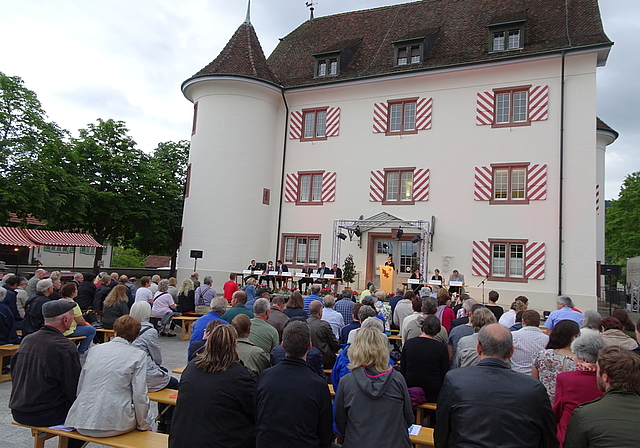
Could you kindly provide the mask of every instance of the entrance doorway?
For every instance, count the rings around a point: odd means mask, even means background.
[[[388,233],[383,234],[375,233],[369,233],[369,236],[367,272],[372,274],[366,276],[371,279],[378,288],[380,284],[380,273],[379,266],[385,264],[387,257],[391,256],[395,266],[396,280],[394,289],[402,286],[402,282],[407,282],[411,274],[412,268],[419,267],[420,261],[420,246],[421,242],[415,243],[411,241],[416,234],[403,235],[401,240],[390,238]],[[396,291],[386,291],[393,294]]]

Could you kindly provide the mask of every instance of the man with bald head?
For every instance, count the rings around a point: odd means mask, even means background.
[[[558,447],[554,417],[545,388],[539,380],[511,370],[508,361],[514,353],[512,334],[507,328],[497,324],[490,324],[483,327],[478,334],[477,349],[480,361],[477,365],[448,371],[437,404],[437,416],[434,434],[435,447],[461,446],[515,448]]]

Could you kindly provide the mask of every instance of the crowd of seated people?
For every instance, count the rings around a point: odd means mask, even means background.
[[[499,324],[496,311],[466,296],[457,313],[445,288],[440,288],[435,299],[427,286],[419,294],[397,292],[394,311],[386,294],[372,286],[358,304],[350,290],[322,296],[317,283],[306,298],[295,290],[286,301],[263,290],[250,308],[245,288],[231,293],[231,303],[223,296],[209,298],[206,312],[194,323],[186,367],[179,381],[163,367],[157,327],[150,322],[153,301],[168,297],[167,315],[189,301],[203,309],[203,295],[212,287],[210,278],[205,278],[198,298],[192,279],[186,279],[174,298],[168,291],[170,282],[157,278],[156,293],[142,294],[129,310],[126,285],[118,279],[100,303],[107,315],[119,313],[113,321],[114,339],[87,349],[81,374],[79,350],[63,336],[84,323],[78,322],[77,284],[60,289],[62,300],[49,299],[54,290],[51,280],[38,280],[34,299],[26,304],[25,316],[34,315],[34,301],[42,314],[40,327],[32,317],[28,334],[12,361],[15,376],[10,404],[15,420],[28,425],[65,424],[88,436],[107,437],[131,431],[155,428],[147,393],[167,388],[180,390],[175,408],[159,406],[162,417],[156,430],[169,433],[169,446],[260,446],[331,446],[337,433],[344,447],[373,446],[412,446],[406,430],[416,420],[411,407],[424,402],[436,403],[434,446],[637,446],[636,437],[625,422],[640,419],[640,321],[634,326],[624,309],[605,319],[591,311],[578,312],[568,297],[558,297],[558,310],[550,314],[551,328],[540,328],[540,313],[529,308],[528,300],[515,299]],[[65,367],[64,375],[50,375],[51,365],[36,361],[34,345],[56,357]],[[394,358],[389,337],[391,322],[399,328],[399,359]],[[481,416],[495,409],[494,424],[481,427],[473,416]],[[45,373],[54,383],[48,389],[33,388]],[[605,409],[609,425],[593,423]],[[283,418],[295,414],[297,424],[283,426]],[[112,276],[102,276],[98,288],[111,285]],[[332,407],[327,380],[332,383],[336,394]],[[12,309],[0,300],[0,310],[11,314]],[[498,294],[492,290],[492,308],[496,306]],[[598,441],[608,437],[611,444],[598,445]],[[145,278],[140,289],[151,289]],[[490,393],[491,401],[480,399]],[[513,394],[496,393],[512,389]]]

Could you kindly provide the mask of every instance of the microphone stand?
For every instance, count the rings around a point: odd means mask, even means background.
[[[482,304],[485,305],[485,283],[488,278],[488,273],[483,280],[479,283],[477,287],[480,287],[482,284]]]

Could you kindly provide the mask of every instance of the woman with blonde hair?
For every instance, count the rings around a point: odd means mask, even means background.
[[[194,295],[195,287],[194,283],[189,277],[183,280],[182,284],[177,293],[177,297],[178,311],[182,313],[193,312],[195,311],[195,304]]]
[[[337,428],[345,437],[342,447],[346,448],[366,446],[379,446],[412,447],[407,430],[412,424],[414,419],[406,383],[402,375],[389,366],[389,353],[387,347],[387,337],[376,328],[362,328],[356,335],[355,339],[349,350],[350,363],[348,368],[352,371],[340,381],[335,401],[335,420]],[[384,419],[370,419],[370,410],[375,408],[378,415],[385,415]]]
[[[236,350],[237,332],[231,325],[217,325],[211,330],[203,352],[188,364],[181,377],[178,397],[170,430],[169,448],[196,447],[228,447],[247,448],[255,446],[255,435],[254,400],[256,383],[245,366],[241,364]]]
[[[109,329],[113,329],[113,323],[121,316],[129,314],[127,287],[124,285],[118,285],[110,291],[104,301],[102,318],[101,322],[104,328]]]

